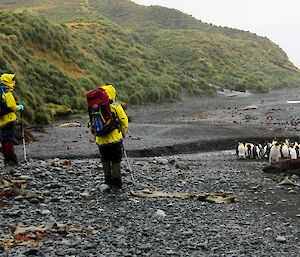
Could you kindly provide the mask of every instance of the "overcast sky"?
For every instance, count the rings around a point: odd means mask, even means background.
[[[211,23],[220,26],[225,26],[249,31],[261,36],[265,36],[281,47],[287,54],[291,62],[300,69],[300,0],[131,0],[135,3],[145,5],[158,5],[177,9],[183,12],[191,15],[197,19],[207,23]]]

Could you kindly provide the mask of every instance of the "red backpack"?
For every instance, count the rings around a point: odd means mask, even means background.
[[[115,113],[111,112],[110,105],[110,101],[109,97],[106,92],[103,88],[95,88],[95,89],[88,91],[86,94],[90,123],[91,132],[96,136],[103,136],[109,133],[118,128],[118,123],[115,116]]]

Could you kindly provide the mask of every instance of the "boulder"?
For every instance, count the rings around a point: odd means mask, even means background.
[[[300,175],[300,159],[294,159],[296,160],[289,159],[286,159],[270,164],[264,167],[263,170],[264,172],[268,173],[279,174],[283,173],[289,175],[294,175],[292,174]]]

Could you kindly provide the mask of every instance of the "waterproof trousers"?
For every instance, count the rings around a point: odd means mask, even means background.
[[[14,144],[13,144],[15,129],[15,122],[12,122],[0,128],[0,137],[2,152],[4,159],[4,164],[7,165],[17,165],[18,163],[17,157],[14,150]]]
[[[101,162],[102,162],[105,181],[106,184],[119,188],[122,188],[121,168],[122,150],[122,142],[116,142],[118,143],[114,143],[105,145],[99,145],[99,149],[101,157]]]

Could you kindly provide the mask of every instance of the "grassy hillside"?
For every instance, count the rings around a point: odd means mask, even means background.
[[[220,27],[201,22],[192,17],[174,9],[170,9],[157,6],[146,7],[133,4],[128,1],[94,1],[94,4],[98,9],[103,8],[101,12],[115,22],[134,31],[138,32],[141,38],[151,47],[159,51],[162,55],[180,66],[190,77],[227,88],[240,90],[253,89],[265,92],[276,88],[300,86],[300,71],[289,61],[285,52],[277,45],[272,42],[267,38],[258,36],[256,34],[235,29]]]
[[[276,45],[266,38],[256,36],[254,39],[241,37],[234,41],[229,33],[219,33],[217,38],[214,33],[206,32],[199,32],[195,35],[194,30],[162,30],[147,36],[147,42],[154,48],[165,55],[168,59],[184,68],[187,74],[197,79],[202,79],[208,83],[219,85],[227,88],[240,90],[251,89],[262,91],[266,91],[287,86],[295,86],[300,85],[300,81],[299,72],[288,59],[287,55]]]
[[[21,11],[33,12],[45,16],[54,22],[63,22],[79,17],[83,20],[87,18],[103,16],[125,28],[137,32],[145,45],[158,51],[161,56],[180,66],[191,77],[209,83],[215,83],[220,86],[235,89],[255,89],[266,91],[276,88],[300,85],[300,72],[288,59],[287,55],[276,45],[266,38],[260,37],[248,32],[216,26],[202,22],[177,10],[154,6],[149,7],[138,5],[128,0],[75,0],[71,1],[54,0],[49,2],[42,0],[32,0],[13,2],[4,0],[0,7]]]
[[[66,21],[81,18],[96,18],[100,16],[103,16],[112,21],[123,26],[139,32],[146,31],[150,28],[155,31],[161,29],[198,29],[207,30],[218,29],[218,27],[201,22],[192,17],[177,10],[156,6],[152,6],[148,7],[136,4],[129,0],[17,0],[1,0],[0,7],[3,10],[18,12],[26,12],[41,16],[43,16],[52,21],[62,23]]]
[[[0,59],[0,71],[16,70],[21,74],[20,79],[24,88],[24,95],[36,90],[40,91],[39,101],[43,107],[40,115],[33,115],[32,120],[39,120],[47,114],[47,122],[51,120],[56,110],[68,107],[74,111],[84,108],[84,91],[102,83],[117,83],[120,100],[129,103],[141,103],[145,101],[160,101],[166,98],[179,98],[181,88],[185,87],[193,94],[214,93],[213,85],[239,90],[252,89],[266,92],[273,89],[300,85],[300,72],[289,60],[284,51],[268,39],[249,32],[215,26],[200,21],[177,10],[153,6],[148,7],[138,5],[128,0],[1,0],[0,9],[14,11],[20,14],[2,13],[3,17],[0,21],[3,25],[0,29],[0,36],[6,39],[0,41],[0,56],[5,55],[4,61]],[[59,25],[55,25],[42,18],[37,18],[26,13],[42,16]],[[19,62],[8,60],[15,55],[19,58]]]
[[[156,52],[140,43],[137,35],[125,31],[104,18],[97,21],[68,23],[64,25],[55,25],[49,22],[44,18],[21,13],[0,12],[0,72],[17,73],[17,79],[16,98],[26,106],[25,113],[28,122],[37,121],[44,124],[51,122],[55,114],[86,110],[85,97],[85,92],[99,85],[112,83],[116,86],[119,100],[126,103],[135,103],[139,104],[145,101],[160,101],[167,98],[172,99],[178,98],[181,88],[189,78],[183,74],[182,70],[163,58]],[[195,82],[187,86],[190,91],[199,91],[202,86]]]

